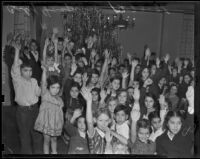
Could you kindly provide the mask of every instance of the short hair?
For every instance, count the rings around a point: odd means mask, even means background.
[[[140,128],[148,129],[150,134],[152,131],[151,125],[149,120],[145,119],[140,119],[139,121],[138,119],[137,126],[137,132],[138,132]]]
[[[60,86],[61,88],[62,84],[62,83],[59,77],[60,76],[54,75],[50,75],[47,79],[47,89],[49,89],[51,85],[58,83]]]
[[[98,108],[95,114],[95,117],[97,118],[102,114],[106,114],[111,120],[111,115],[109,109],[106,107],[101,107],[99,108]]]
[[[121,77],[116,75],[116,76],[111,78],[110,81],[111,82],[113,82],[115,80],[119,80],[121,83],[122,78]]]
[[[118,113],[120,111],[124,111],[124,112],[127,116],[129,113],[128,114],[128,110],[127,106],[123,105],[124,104],[119,104],[119,106],[118,104],[114,110],[114,114]]]
[[[30,62],[24,62],[20,65],[20,69],[22,69],[26,67],[31,68],[32,68],[32,66]]]
[[[94,74],[98,74],[96,75],[100,76],[100,74],[98,70],[96,69],[92,69],[91,74],[91,75]]]
[[[83,72],[82,71],[82,70],[77,68],[77,69],[74,74],[73,76],[75,76],[77,74],[81,74],[81,76]]]
[[[85,123],[87,126],[86,121],[86,117],[83,115],[82,115],[78,117],[75,121],[74,125],[77,127],[78,127],[78,121],[80,118],[84,118],[85,119]]]
[[[127,89],[122,89],[124,88],[120,89],[117,93],[117,97],[118,96],[123,92],[126,92],[127,94]]]
[[[155,111],[151,112],[148,116],[148,118],[150,122],[155,118],[160,118],[159,111]]]
[[[65,40],[61,37],[58,37],[58,42],[63,42]]]
[[[70,90],[74,87],[76,87],[80,92],[81,88],[82,87],[78,84],[80,83],[75,82],[72,82],[70,89]]]
[[[67,52],[64,56],[64,58],[68,56],[69,57],[72,59],[72,55],[68,53]]]

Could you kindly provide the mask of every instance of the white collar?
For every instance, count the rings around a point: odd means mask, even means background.
[[[86,133],[83,132],[78,130],[80,135],[82,138],[86,138]]]
[[[175,136],[171,136],[169,131],[168,130],[167,134],[170,140],[172,141],[174,137]]]
[[[96,126],[96,130],[101,137],[104,138],[105,137],[105,133],[98,128]]]

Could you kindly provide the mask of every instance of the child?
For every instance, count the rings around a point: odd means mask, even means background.
[[[182,114],[178,111],[169,111],[166,116],[164,123],[164,126],[166,130],[165,133],[164,133],[156,139],[156,150],[158,155],[177,158],[184,158],[186,157],[191,158],[192,156],[191,149],[192,151],[193,143],[193,133],[192,133],[189,131],[186,132],[188,133],[185,133],[183,128],[184,126],[183,122],[183,118]]]
[[[90,92],[86,89],[82,89],[82,94],[86,100],[87,101],[86,118],[87,125],[88,129],[89,145],[91,155],[92,154],[104,154],[105,150],[106,143],[104,137],[105,139],[105,129],[109,124],[111,121],[111,116],[107,108],[100,108],[96,114],[96,119],[95,117],[97,127],[94,127],[94,125],[92,111],[92,96]]]
[[[153,111],[155,112],[151,112],[149,115],[149,119],[151,126],[152,130],[152,134],[151,132],[149,139],[150,140],[154,142],[155,142],[156,138],[161,135],[164,131],[162,128],[162,126],[164,119],[165,115],[164,118],[162,114],[164,113],[160,113],[157,111]],[[160,116],[161,114],[162,116],[161,118]],[[162,118],[162,121],[161,119]]]
[[[78,109],[82,109],[80,110],[84,111],[83,104],[79,98],[79,95],[81,87],[80,87],[78,83],[74,82],[73,82],[70,89],[70,95],[67,99],[66,106],[66,112],[65,116],[66,120],[70,121],[72,116],[73,116],[74,110]]]
[[[118,104],[118,99],[114,97],[110,97],[109,101],[108,102],[108,108],[111,115],[111,128],[113,124],[114,126],[115,122],[114,115],[114,111],[116,107]]]
[[[69,145],[68,154],[89,154],[88,142],[87,137],[86,130],[86,123],[85,118],[82,114],[82,111],[80,109],[76,109],[73,114],[72,118],[71,118],[70,122],[68,121],[65,123],[64,128],[64,129],[69,136],[70,136],[70,140]],[[74,127],[74,123],[75,121],[75,125]]]
[[[62,100],[58,95],[61,88],[61,82],[58,77],[59,76],[51,76],[46,80],[46,74],[47,70],[43,66],[42,85],[42,105],[41,103],[39,114],[35,123],[34,129],[37,131],[42,132],[44,136],[44,142],[43,146],[44,154],[49,154],[49,147],[51,142],[51,150],[52,150],[51,154],[57,154],[57,137],[62,135],[61,134],[64,121],[62,108],[64,105]]]
[[[178,86],[176,84],[172,84],[169,89],[169,93],[166,95],[166,99],[167,97],[171,102],[172,106],[172,110],[176,110],[178,106],[179,101],[179,97],[177,95],[178,90]]]
[[[38,104],[39,97],[41,94],[41,90],[35,78],[32,78],[32,68],[30,64],[28,63],[23,63],[22,65],[22,61],[19,58],[19,52],[21,48],[21,46],[16,44],[14,44],[15,49],[15,53],[14,62],[12,66],[11,73],[15,94],[15,100],[18,105],[16,115],[16,119],[19,131],[19,135],[21,144],[21,150],[20,150],[22,154],[32,154],[32,146],[31,142],[34,137],[33,144],[35,153],[37,148],[38,150],[40,147],[37,142],[40,137],[38,133],[33,130],[34,124],[38,114],[39,109]]]
[[[112,77],[110,81],[111,83],[110,95],[109,93],[107,97],[106,96],[105,102],[107,102],[107,100],[111,97],[117,97],[117,92],[119,89],[121,85],[121,78],[119,76],[115,76],[113,79]]]
[[[91,90],[92,88],[96,87],[100,88],[100,85],[98,85],[99,79],[99,75],[100,77],[99,71],[95,69],[93,69],[91,75],[90,79],[89,80],[89,84],[88,82],[87,88]]]
[[[140,92],[136,91],[134,96],[134,100],[135,100],[134,106],[131,112],[131,140],[128,140],[128,146],[131,150],[131,154],[155,154],[155,143],[149,140],[149,138],[151,131],[151,127],[149,122],[147,119],[143,119],[139,120],[140,116],[140,108],[139,104]]]
[[[91,90],[92,98],[92,107],[93,117],[95,115],[100,105],[100,99],[101,101],[100,93],[100,89],[98,88],[94,88]]]

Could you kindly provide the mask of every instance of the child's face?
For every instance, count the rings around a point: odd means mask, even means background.
[[[149,71],[146,67],[142,72],[142,75],[143,79],[147,79],[149,75]]]
[[[125,112],[121,110],[122,111],[118,111],[115,115],[116,123],[120,125],[124,123],[128,118],[128,117]]]
[[[123,67],[121,66],[119,70],[120,73],[122,74],[124,71],[125,67]]]
[[[177,87],[176,86],[172,86],[170,92],[170,94],[176,94],[177,92]]]
[[[172,74],[174,77],[177,76],[177,72],[178,74],[177,69],[173,69],[172,72]]]
[[[116,73],[114,69],[111,69],[110,72],[110,77],[114,77]]]
[[[82,75],[78,73],[76,73],[73,78],[74,81],[78,83],[81,83],[82,79]]]
[[[120,87],[120,80],[116,79],[114,79],[112,83],[112,87],[116,92]]]
[[[150,134],[149,129],[147,128],[139,128],[138,131],[138,137],[140,141],[146,143],[149,138]]]
[[[28,80],[31,79],[32,75],[32,68],[30,67],[25,67],[21,69],[21,73],[22,77]]]
[[[161,129],[161,119],[157,117],[158,118],[153,118],[151,122],[151,124],[153,127],[155,131],[159,129],[160,127]]]
[[[32,42],[30,47],[31,51],[36,51],[37,50],[37,46],[35,42]]]
[[[86,127],[85,118],[81,117],[82,118],[79,118],[77,122],[77,126],[79,131],[84,132],[86,131]]]
[[[162,86],[166,84],[166,77],[165,79],[164,77],[160,79],[159,84]]]
[[[91,81],[92,84],[97,84],[97,83],[99,79],[99,75],[97,74],[92,74]]]
[[[91,95],[92,93],[92,101],[94,102],[98,101],[99,96],[97,92],[96,91],[92,91]]]
[[[77,61],[78,66],[82,68],[83,66],[84,68],[84,64],[81,58]]]
[[[180,117],[173,116],[175,117],[171,117],[168,122],[167,126],[168,126],[170,132],[175,135],[180,131],[182,124]]]
[[[134,93],[134,89],[133,88],[129,88],[128,91],[129,98],[130,97],[132,97]]]
[[[72,98],[77,98],[79,93],[79,91],[77,87],[72,87],[70,91],[70,94]]]
[[[50,58],[47,58],[46,62],[47,66],[53,66],[55,61],[53,57],[48,57]]]
[[[189,84],[190,80],[190,76],[189,75],[185,75],[184,78],[184,82],[188,84]]]
[[[63,49],[63,42],[62,41],[58,41],[58,46],[57,46],[59,51],[62,51]]]
[[[136,75],[137,74],[140,72],[141,67],[140,66],[136,66],[135,71]]]
[[[70,65],[71,65],[72,60],[70,56],[66,56],[64,60],[65,64]]]
[[[194,71],[193,69],[190,73],[190,74],[194,79]]]
[[[103,113],[99,116],[98,115],[97,122],[97,126],[100,130],[104,130],[105,127],[108,127],[109,122],[110,124],[110,119],[108,115]]]
[[[127,100],[127,93],[125,92],[121,92],[118,97],[119,103],[121,104],[125,104]]]
[[[117,64],[117,62],[116,58],[113,58],[112,60],[112,64],[113,66]]]
[[[147,96],[145,99],[145,105],[147,109],[153,108],[154,102],[153,98]]]
[[[138,81],[134,81],[133,84],[133,88],[139,88],[139,82]]]
[[[111,113],[114,113],[114,110],[117,105],[117,100],[113,100],[109,102],[108,108]]]
[[[60,89],[60,85],[58,83],[54,83],[56,84],[51,85],[49,90],[51,95],[54,96],[55,96],[59,93]]]
[[[151,74],[155,74],[156,72],[156,66],[154,65],[152,65],[151,70]]]
[[[189,63],[189,61],[188,60],[184,60],[184,64],[186,67]]]

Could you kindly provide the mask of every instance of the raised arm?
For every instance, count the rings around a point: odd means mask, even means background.
[[[42,95],[45,94],[45,93],[47,89],[47,84],[46,77],[47,79],[46,74],[47,70],[45,66],[43,64],[41,67],[43,71],[42,76],[41,85],[41,89]]]
[[[138,62],[135,60],[133,60],[131,64],[132,65],[130,79],[129,86],[132,85],[132,84],[134,80],[135,67],[137,66]]]
[[[22,62],[19,58],[20,48],[21,50],[21,45],[14,44],[15,51],[14,62],[12,66],[11,73],[11,77],[12,75],[13,80],[17,80],[20,76],[21,78],[20,68],[20,64],[21,66]]]
[[[88,131],[89,136],[92,137],[94,134],[94,128],[93,121],[92,106],[92,96],[90,92],[90,91],[85,88],[82,88],[81,93],[87,102],[86,115],[86,119]]]
[[[45,65],[46,63],[46,56],[47,48],[50,43],[50,42],[48,38],[46,38],[45,43],[43,50],[43,59],[42,59],[44,63]]]
[[[125,89],[127,88],[127,79],[129,75],[129,73],[127,72],[123,72],[122,75],[122,88]]]
[[[55,51],[55,55],[54,53],[55,59],[55,63],[58,63],[58,39],[54,39],[53,43],[54,41]]]
[[[134,105],[131,112],[131,142],[134,143],[135,143],[137,135],[136,129],[137,125],[137,121],[140,119],[141,112],[140,114],[140,104],[139,106],[140,93],[139,89],[135,89],[134,92],[134,93],[133,97],[135,102],[134,101]]]

